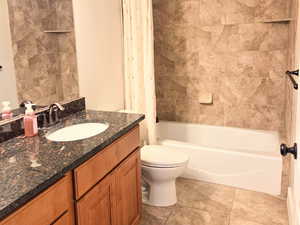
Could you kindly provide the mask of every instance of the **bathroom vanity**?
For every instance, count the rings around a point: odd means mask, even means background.
[[[28,2],[15,0],[0,0],[0,23],[3,31],[0,38],[1,51],[0,56],[0,102],[11,101],[13,116],[8,119],[1,114],[4,108],[0,107],[0,225],[133,225],[138,223],[140,215],[140,180],[139,123],[144,119],[144,115],[86,110],[85,103],[91,109],[116,110],[124,107],[123,56],[122,45],[123,41],[121,20],[122,10],[120,1],[65,1],[56,0],[50,1],[32,1]],[[42,127],[51,127],[47,130],[40,131],[38,136],[24,139],[23,118],[24,109],[18,107],[25,101],[30,101],[38,106],[36,112],[43,115],[37,118],[47,122]],[[60,135],[49,136],[68,126],[91,123],[103,124],[103,132],[90,136],[91,127],[86,132],[87,138],[73,141],[65,139],[59,140]],[[92,15],[99,17],[102,24],[99,29],[88,29],[96,34],[77,32],[87,27],[85,15]],[[57,112],[53,105],[56,101],[62,104],[65,110]],[[63,121],[56,125],[56,116],[58,112]],[[89,103],[82,98],[78,99],[80,94],[88,95]],[[20,14],[27,19],[18,19]],[[85,41],[92,36],[92,41]],[[41,114],[48,109],[48,114]],[[76,30],[74,24],[74,17],[76,21]],[[87,14],[81,9],[86,9]]]
[[[101,134],[84,140],[68,142],[53,142],[46,139],[48,131],[33,138],[23,138],[19,137],[11,139],[0,144],[0,225],[76,225],[134,225],[139,223],[141,202],[141,196],[140,181],[141,177],[140,164],[140,153],[139,122],[145,119],[143,115],[109,112],[86,111],[85,110],[73,114],[63,119],[63,123],[52,129],[59,129],[65,126],[89,122],[104,122],[109,124],[109,128]]]

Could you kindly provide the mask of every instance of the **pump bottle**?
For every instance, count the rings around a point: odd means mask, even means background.
[[[27,103],[29,104],[25,104],[26,109],[24,119],[24,123],[25,137],[32,137],[37,135],[38,133],[37,116],[35,114],[31,103]]]
[[[13,117],[13,113],[11,112],[10,103],[9,101],[3,101],[2,103],[3,107],[2,111],[1,116],[3,120],[8,119],[14,118]]]

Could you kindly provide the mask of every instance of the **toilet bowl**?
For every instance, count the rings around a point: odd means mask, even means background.
[[[175,182],[177,177],[178,177],[183,173],[189,159],[187,155],[178,151],[171,150],[171,149],[164,146],[154,145],[150,145],[148,146],[144,146],[141,150],[142,174],[144,182],[148,185],[148,191],[147,195],[143,199],[143,203],[154,206],[161,206],[161,207],[174,205],[177,201],[176,190]]]

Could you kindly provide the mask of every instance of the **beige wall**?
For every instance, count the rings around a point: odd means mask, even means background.
[[[74,33],[55,34],[43,32],[46,30],[73,30],[73,19],[72,0],[41,0],[37,1],[27,0],[8,0],[11,33],[13,46],[18,96],[19,101],[30,100],[38,104],[44,105],[59,101],[66,100],[79,96],[75,46]]]
[[[78,62],[80,95],[86,97],[87,105],[88,109],[101,110],[119,110],[124,108],[124,92],[123,69],[123,44],[122,35],[121,0],[91,0],[87,1],[77,0],[73,0],[76,37],[77,54]]]
[[[244,1],[232,0],[219,1],[215,0],[209,1],[202,0],[194,1],[154,0],[155,50],[156,76],[158,115],[160,119],[216,125],[268,130],[276,130],[284,132],[285,72],[287,65],[288,39],[288,23],[259,23],[265,19],[279,19],[288,17],[288,1],[284,0],[269,1],[265,0]],[[202,105],[199,101],[200,96],[213,93],[214,101],[213,105]]]

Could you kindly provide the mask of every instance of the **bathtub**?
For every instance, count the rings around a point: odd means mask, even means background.
[[[182,177],[189,178],[209,182],[227,185],[240,188],[267,193],[274,195],[279,195],[281,190],[282,159],[279,153],[279,136],[277,132],[213,126],[173,122],[160,121],[157,126],[157,131],[159,139],[159,144],[170,147],[175,151],[180,151],[189,155],[190,159],[186,170]]]

